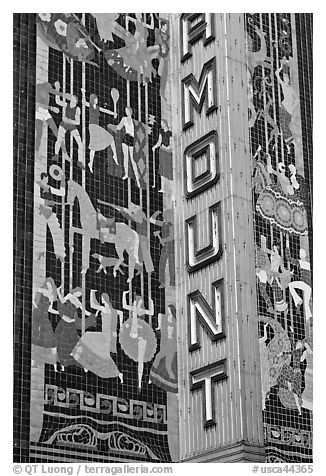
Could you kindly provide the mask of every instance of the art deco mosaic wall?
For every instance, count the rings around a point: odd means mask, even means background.
[[[15,318],[14,445],[16,462],[121,461],[171,462],[180,460],[249,461],[258,458],[273,462],[308,462],[312,460],[312,359],[313,355],[312,250],[312,115],[311,14],[106,14],[43,13],[14,15],[14,185]]]
[[[79,458],[98,461],[135,460],[166,462],[177,459],[177,383],[175,283],[174,256],[172,134],[170,128],[170,105],[167,78],[169,66],[169,21],[157,14],[107,14],[41,13],[36,15],[37,31],[34,194],[33,284],[30,429],[31,455],[52,461]]]
[[[312,252],[311,217],[311,151],[306,150],[311,137],[311,94],[310,90],[312,59],[301,47],[300,23],[307,17],[306,32],[307,38],[311,38],[311,27],[309,16],[284,14],[257,14],[246,14],[247,47],[248,51],[248,93],[250,138],[252,161],[252,184],[256,257],[257,297],[262,388],[262,403],[266,457],[268,461],[281,462],[307,462],[312,460],[312,378],[313,346],[312,325],[313,319],[311,265]],[[305,41],[305,50],[311,50],[311,45]]]

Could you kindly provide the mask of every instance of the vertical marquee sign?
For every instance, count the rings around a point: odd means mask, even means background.
[[[224,314],[224,281],[221,275],[220,263],[223,256],[223,242],[221,204],[218,195],[220,172],[218,122],[218,107],[217,58],[213,47],[208,53],[208,48],[216,43],[215,29],[216,19],[214,14],[197,13],[179,15],[179,33],[181,54],[178,74],[180,91],[175,91],[175,95],[182,104],[174,126],[176,130],[180,130],[181,144],[177,151],[183,154],[183,162],[176,164],[178,173],[176,179],[179,186],[176,203],[179,213],[177,229],[182,247],[179,256],[179,263],[182,268],[178,281],[178,305],[185,317],[179,331],[183,345],[179,352],[183,354],[182,377],[187,382],[184,392],[190,392],[185,397],[181,396],[185,421],[181,418],[181,445],[185,447],[193,432],[214,429],[216,425],[216,386],[227,378],[227,363],[225,358],[208,363],[204,356],[208,351],[217,356],[216,350],[219,343],[225,339]],[[209,287],[204,284],[211,279],[209,266],[214,275]],[[205,206],[209,194],[213,198],[209,206]],[[193,405],[199,400],[203,403],[200,407]],[[184,456],[189,450],[183,449],[180,456]],[[188,339],[188,347],[183,346]],[[184,368],[189,368],[188,375]]]
[[[173,41],[180,41],[180,59],[173,62],[174,112],[173,117],[176,145],[176,157],[183,156],[183,162],[175,160],[176,174],[176,227],[177,305],[183,318],[178,321],[179,396],[180,402],[180,455],[182,460],[193,462],[263,461],[264,455],[259,388],[260,384],[258,343],[256,339],[254,251],[252,244],[252,215],[250,181],[250,159],[246,126],[247,118],[246,53],[242,14],[176,14]]]

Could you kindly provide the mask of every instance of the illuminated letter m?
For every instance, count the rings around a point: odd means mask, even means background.
[[[217,108],[217,95],[216,72],[216,59],[214,56],[211,60],[204,64],[201,72],[199,81],[198,82],[192,73],[182,80],[182,110],[183,130],[185,130],[193,125],[193,108],[200,114],[205,101],[206,114],[207,116],[214,112]]]

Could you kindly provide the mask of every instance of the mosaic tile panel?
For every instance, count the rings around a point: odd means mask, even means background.
[[[306,145],[311,139],[311,93],[309,89],[312,79],[310,72],[312,60],[300,45],[303,40],[299,30],[305,22],[307,36],[311,38],[311,19],[309,15],[277,14],[257,14],[246,14],[247,49],[248,53],[248,105],[249,127],[252,161],[252,186],[254,213],[254,231],[256,251],[257,301],[258,310],[262,389],[262,402],[266,459],[271,462],[308,462],[312,460],[312,403],[313,339],[312,330],[313,316],[312,293],[312,239],[311,214],[312,156]]]
[[[75,454],[97,461],[136,460],[158,462],[167,462],[178,458],[176,426],[177,395],[176,318],[175,297],[172,133],[170,129],[170,104],[167,80],[169,65],[169,21],[157,14],[108,14],[42,13],[36,15],[37,38],[35,132],[33,278],[33,304],[32,315],[30,439],[33,456],[50,461],[59,453],[64,460],[72,460]]]

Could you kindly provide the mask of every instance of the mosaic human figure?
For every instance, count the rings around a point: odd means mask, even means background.
[[[175,255],[174,232],[174,222],[173,209],[163,210],[163,220],[155,220],[155,224],[161,227],[161,232],[159,231],[154,232],[154,234],[158,239],[162,246],[161,251],[159,265],[159,278],[160,284],[159,288],[164,288],[166,285],[166,280],[165,273],[166,267],[168,264],[169,276],[169,286],[175,286]]]
[[[136,13],[136,18],[126,14],[126,21],[125,46],[115,50],[106,50],[104,54],[110,66],[121,76],[130,81],[137,81],[139,78],[144,83],[151,80],[152,75],[156,74],[155,70],[152,65],[152,59],[156,58],[159,54],[159,45],[147,46],[148,33],[148,29],[154,29],[154,19],[151,13],[150,23],[146,22],[141,13]],[[134,24],[135,30],[133,35],[128,31],[130,22]]]
[[[78,17],[75,16],[78,22],[74,21],[69,21],[67,25],[66,37],[67,41],[67,49],[69,53],[72,57],[77,57],[80,62],[86,61],[93,55],[93,45],[99,52],[100,50],[92,41],[89,34],[85,28],[81,28]],[[95,66],[98,66],[94,63],[87,61]]]
[[[72,253],[74,250],[74,234],[77,233],[81,234],[83,238],[82,247],[82,273],[86,273],[89,267],[90,241],[93,238],[103,242],[114,243],[118,258],[113,270],[113,275],[116,276],[121,264],[124,262],[124,250],[129,255],[129,281],[133,276],[135,266],[138,261],[139,237],[137,232],[131,229],[127,224],[120,222],[115,222],[114,218],[110,219],[105,218],[99,211],[96,211],[89,196],[82,186],[75,182],[69,179],[68,184],[68,190],[67,203],[72,206],[77,198],[79,203],[81,228],[71,227],[69,233],[69,246]]]
[[[270,175],[268,171],[267,172],[266,162],[269,163],[269,159],[268,158],[269,154],[263,152],[261,146],[259,145],[252,159],[252,186],[256,194],[260,194],[266,187],[272,184],[272,180]]]
[[[79,364],[71,354],[80,339],[80,336],[77,330],[82,328],[82,320],[78,315],[78,309],[82,309],[82,304],[79,299],[82,295],[82,291],[79,287],[72,289],[66,296],[62,296],[61,285],[58,289],[58,295],[60,302],[58,302],[58,311],[61,318],[55,330],[55,334],[57,342],[58,360],[60,362],[62,371],[71,366],[79,366]],[[85,315],[88,316],[85,320],[85,329],[95,325],[95,316],[85,309]]]
[[[259,315],[259,321],[270,326],[273,332],[271,334],[271,339],[266,346],[267,350],[269,365],[269,373],[271,386],[277,385],[279,376],[280,376],[284,363],[289,365],[291,362],[291,342],[287,333],[282,326],[276,319]],[[267,363],[264,368],[267,369]],[[263,388],[267,388],[267,386]]]
[[[148,29],[154,29],[154,19],[153,14],[150,14],[150,23],[147,23],[146,20],[143,20],[143,14],[139,13],[135,13],[136,18],[131,17],[130,15],[126,15],[126,29],[129,30],[129,22],[134,23],[135,27],[135,31],[133,36],[133,40],[131,47],[132,53],[136,56],[139,63],[139,71],[143,76],[148,69],[151,64],[151,57],[150,52],[151,50],[147,47]]]
[[[291,279],[291,273],[285,268],[283,259],[279,253],[279,245],[275,243],[272,250],[268,250],[266,247],[266,238],[261,234],[261,247],[256,246],[256,276],[258,277],[260,293],[267,305],[267,312],[274,313],[274,307],[276,312],[286,312],[288,308],[283,292],[288,286]],[[273,304],[266,290],[267,283],[272,289],[274,298],[274,306]]]
[[[117,127],[117,131],[124,129],[124,134],[122,140],[122,148],[124,159],[124,169],[125,173],[122,179],[124,180],[128,178],[129,174],[128,175],[129,158],[134,172],[137,185],[140,189],[139,172],[136,163],[134,159],[134,137],[135,133],[134,124],[132,117],[132,109],[128,105],[125,109],[126,116],[122,118],[120,122]]]
[[[96,20],[96,23],[100,38],[105,44],[110,41],[114,42],[113,33],[121,38],[126,40],[128,36],[131,36],[123,27],[118,24],[116,20],[118,20],[120,13],[92,13]]]
[[[49,111],[51,111],[55,113],[59,113],[59,108],[50,106],[50,94],[57,94],[58,92],[55,88],[54,90],[50,83],[46,82],[47,83],[42,83],[36,84],[35,95],[36,93],[36,105],[35,128],[36,133],[35,140],[35,149],[38,153],[40,148],[43,132],[43,125],[46,124],[52,131],[56,138],[58,137],[58,130],[56,125]],[[67,160],[70,160],[67,154],[65,144],[62,144],[62,150],[64,155]]]
[[[295,191],[299,190],[300,186],[299,182],[298,182],[296,173],[296,168],[294,164],[289,164],[288,168],[290,172],[290,181],[292,185],[295,194]]]
[[[302,247],[299,252],[299,259],[292,258],[289,246],[289,240],[287,236],[285,255],[288,262],[297,267],[298,269],[300,280],[291,281],[289,284],[289,289],[295,305],[298,309],[303,303],[305,314],[305,318],[307,322],[312,316],[312,313],[310,307],[310,302],[312,290],[311,285],[311,272],[310,263],[307,259],[305,250]],[[301,290],[303,294],[303,298],[300,297],[296,291],[297,289]]]
[[[279,134],[279,130],[278,126],[273,117],[270,113],[270,106],[271,108],[273,102],[271,98],[269,97],[268,96],[268,101],[266,105],[262,111],[260,113],[268,125],[269,124],[271,127],[271,131],[267,133],[269,137],[268,140],[268,144],[267,148],[274,139],[274,144],[273,149],[275,149],[275,145]]]
[[[123,384],[123,375],[118,368],[109,353],[117,353],[116,343],[117,339],[117,322],[118,312],[123,319],[123,313],[114,309],[110,301],[108,294],[102,292],[102,305],[99,304],[96,298],[96,290],[91,290],[90,295],[90,307],[96,311],[96,315],[101,312],[102,322],[102,332],[86,332],[78,342],[71,353],[73,357],[86,371],[90,371],[102,378],[111,378],[118,377]]]
[[[150,24],[143,20],[143,13],[136,13],[134,18],[129,15],[126,15],[126,29],[128,29],[128,22],[134,23],[135,27],[134,39],[136,40],[135,52],[140,54],[145,52],[147,49],[147,43],[148,33],[147,29],[154,29],[154,21],[153,14],[150,14]]]
[[[303,351],[303,341],[297,341],[295,348],[290,351],[282,351],[281,355],[292,355],[292,368],[288,363],[284,363],[280,374],[278,378],[278,395],[283,405],[287,408],[296,408],[301,416],[302,400],[302,391],[301,393],[302,376],[300,362]]]
[[[263,336],[259,338],[260,362],[261,369],[262,389],[262,410],[265,410],[266,406],[266,397],[267,399],[272,385],[270,374],[270,365],[268,352],[266,344],[267,338],[267,328],[268,324],[265,322],[264,327]]]
[[[110,204],[114,208],[120,212],[123,216],[135,223],[136,232],[138,233],[139,237],[139,248],[138,259],[139,263],[144,263],[145,269],[149,276],[154,270],[154,268],[150,252],[150,240],[148,235],[150,223],[154,224],[158,223],[156,219],[157,215],[161,212],[155,212],[151,217],[147,217],[141,207],[131,202],[129,208],[119,206]]]
[[[80,124],[80,118],[81,112],[79,107],[77,106],[78,102],[77,96],[73,95],[68,95],[66,94],[63,100],[57,94],[56,99],[57,104],[62,107],[62,120],[59,127],[57,140],[55,144],[55,153],[54,160],[57,160],[59,152],[65,140],[66,133],[69,132],[77,144],[78,148],[78,160],[77,164],[81,169],[85,169],[85,155],[84,146],[77,128]],[[55,87],[59,92],[60,88],[60,84],[57,80]]]
[[[145,309],[142,297],[136,295],[132,303],[128,305],[126,297],[129,291],[123,291],[122,305],[124,309],[132,313],[132,317],[128,319],[122,325],[119,336],[119,340],[121,347],[128,357],[138,363],[138,389],[141,389],[144,365],[144,363],[150,361],[154,356],[157,344],[155,335],[151,327],[144,319],[146,315],[150,316],[154,316],[154,305],[152,299],[149,297],[149,310]]]
[[[41,173],[40,181],[36,183],[40,186],[40,195],[41,203],[39,206],[39,212],[44,218],[47,224],[51,234],[53,242],[54,252],[57,258],[63,263],[66,255],[65,251],[64,234],[53,208],[56,204],[55,197],[65,197],[65,178],[63,174],[61,175],[60,188],[58,189],[49,185],[48,180],[49,176],[45,173]],[[45,255],[43,251],[38,253],[38,259]]]
[[[313,410],[313,351],[308,342],[306,340],[304,344],[305,349],[301,357],[300,361],[302,362],[306,361],[306,368],[304,374],[304,378],[305,386],[304,390],[302,394],[302,408],[305,408],[311,411]]]
[[[32,318],[32,357],[31,364],[32,366],[45,363],[52,364],[54,368],[57,372],[57,342],[53,328],[49,319],[49,313],[58,314],[58,312],[53,308],[53,304],[57,299],[57,289],[53,279],[48,277],[40,287],[36,290],[33,301]]]
[[[99,106],[97,95],[93,94],[90,95],[89,104],[86,100],[85,95],[85,89],[82,89],[83,97],[83,103],[89,107],[89,129],[90,139],[89,146],[90,154],[88,166],[92,174],[93,172],[93,165],[95,153],[97,151],[105,150],[110,147],[113,155],[113,159],[118,166],[117,154],[115,142],[113,135],[108,131],[99,125],[100,116],[100,112],[108,115],[112,115],[116,118],[117,117],[116,106],[114,112]]]
[[[149,383],[153,383],[160,387],[167,392],[178,393],[177,370],[177,352],[176,329],[176,310],[174,305],[171,304],[167,306],[167,313],[165,314],[158,313],[158,325],[157,330],[161,330],[160,350],[156,355],[150,372]]]
[[[258,114],[255,108],[254,101],[253,83],[251,75],[249,69],[247,71],[247,90],[248,104],[248,108],[250,111],[250,117],[248,123],[249,128],[253,127],[256,121]]]
[[[293,195],[294,193],[294,189],[292,184],[289,178],[285,175],[286,170],[286,166],[283,162],[279,162],[277,168],[277,170],[274,170],[271,164],[270,157],[269,155],[269,162],[267,165],[267,170],[269,174],[274,174],[277,178],[277,180],[282,189],[283,193],[287,195]]]
[[[288,65],[283,61],[281,65],[275,72],[276,77],[282,89],[283,97],[280,108],[280,122],[283,138],[287,146],[289,152],[290,152],[289,145],[294,139],[293,134],[291,127],[292,117],[295,111],[299,104],[299,98],[296,92],[292,86],[290,80],[290,69]],[[280,75],[281,71],[283,75],[283,80]]]
[[[287,310],[288,306],[283,294],[283,287],[280,279],[282,272],[284,269],[284,262],[282,257],[279,252],[280,248],[278,243],[275,243],[272,250],[265,249],[270,256],[270,261],[271,265],[270,270],[269,284],[271,285],[274,295],[275,305],[275,309],[280,312]]]
[[[254,73],[254,69],[258,66],[260,66],[271,69],[272,67],[271,59],[267,56],[266,33],[255,25],[254,29],[256,33],[260,39],[260,49],[257,51],[253,51],[253,40],[248,34],[246,39],[247,43],[247,59],[248,67],[252,77]]]
[[[157,72],[160,79],[160,96],[166,101],[165,92],[168,76],[168,58],[170,50],[169,41],[169,31],[168,33],[169,22],[163,18],[159,18],[160,26],[159,28],[155,28],[154,32],[155,34],[155,43],[158,47],[158,54],[159,64]]]
[[[265,247],[265,242],[264,240],[261,247],[256,245],[256,255],[255,253],[256,261],[256,275],[258,279],[258,285],[260,293],[264,300],[267,306],[267,312],[272,313],[274,312],[273,304],[267,292],[266,288],[268,281],[270,273],[270,263]],[[265,240],[264,236],[263,239]]]
[[[154,153],[156,149],[159,148],[159,173],[161,177],[161,187],[160,192],[164,192],[164,179],[169,181],[173,180],[173,166],[172,145],[171,143],[172,133],[169,129],[168,123],[165,119],[161,119],[161,128],[159,131],[159,135],[157,143],[151,148]]]

